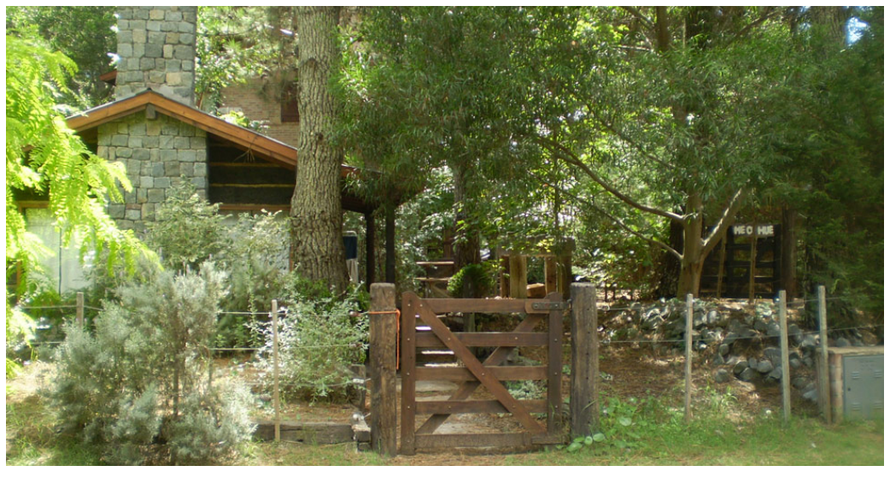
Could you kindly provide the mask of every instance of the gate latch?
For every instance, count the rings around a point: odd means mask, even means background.
[[[549,301],[531,301],[530,303],[532,311],[543,311],[562,310],[566,309],[567,305],[566,302],[562,301],[555,302]]]

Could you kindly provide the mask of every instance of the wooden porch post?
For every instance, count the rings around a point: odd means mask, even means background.
[[[370,292],[371,285],[374,281],[375,268],[376,266],[374,248],[375,250],[375,228],[373,211],[364,214],[366,226],[366,286]]]
[[[395,285],[390,283],[376,283],[371,285],[370,346],[371,394],[371,412],[370,421],[372,450],[389,457],[396,455],[396,444],[398,396],[396,390],[396,344],[399,338],[395,296]]]

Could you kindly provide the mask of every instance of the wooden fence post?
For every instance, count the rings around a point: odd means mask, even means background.
[[[571,285],[571,311],[572,315],[571,344],[572,354],[570,411],[571,419],[571,433],[573,437],[584,436],[599,431],[599,420],[598,383],[599,376],[598,359],[598,342],[596,296],[596,289],[593,283],[576,283]]]
[[[271,309],[271,318],[273,338],[273,397],[275,417],[274,428],[274,438],[275,442],[280,442],[280,404],[279,381],[280,370],[279,367],[279,351],[278,328],[278,305],[277,300],[272,300]]]
[[[84,328],[84,292],[77,292],[76,297],[76,321],[78,326],[82,331]]]
[[[693,334],[693,303],[694,299],[692,294],[687,294],[687,308],[685,338],[685,419],[688,424],[691,420],[691,351]]]
[[[394,283],[376,283],[371,285],[370,348],[371,392],[371,437],[372,449],[380,454],[391,456],[396,454],[397,411],[398,399],[396,388],[396,345],[399,336]]]
[[[790,420],[791,414],[791,396],[790,383],[789,350],[787,320],[787,304],[786,291],[782,289],[779,293],[780,333],[781,365],[782,372],[781,379],[783,403],[783,411],[784,421],[786,426]]]
[[[830,388],[828,356],[827,321],[827,313],[825,289],[824,285],[820,285],[817,290],[818,300],[818,317],[820,348],[820,355],[817,361],[817,382],[819,406],[828,425],[832,424],[832,412],[830,402]]]

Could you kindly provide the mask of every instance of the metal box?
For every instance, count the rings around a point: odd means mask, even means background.
[[[845,389],[844,402],[844,414],[846,419],[870,419],[883,417],[883,397],[884,393],[883,372],[883,365],[884,359],[883,355],[876,356],[853,356],[845,357],[844,364],[844,385]]]
[[[831,404],[834,420],[872,419],[883,419],[884,397],[884,362],[883,347],[882,347],[838,348],[829,349],[829,359],[831,383]]]

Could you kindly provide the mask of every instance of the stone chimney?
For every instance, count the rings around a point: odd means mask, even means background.
[[[186,105],[194,106],[195,94],[195,46],[197,15],[197,7],[150,7],[129,6],[118,8],[118,53],[120,57],[115,88],[115,99],[120,100],[149,88]]]

